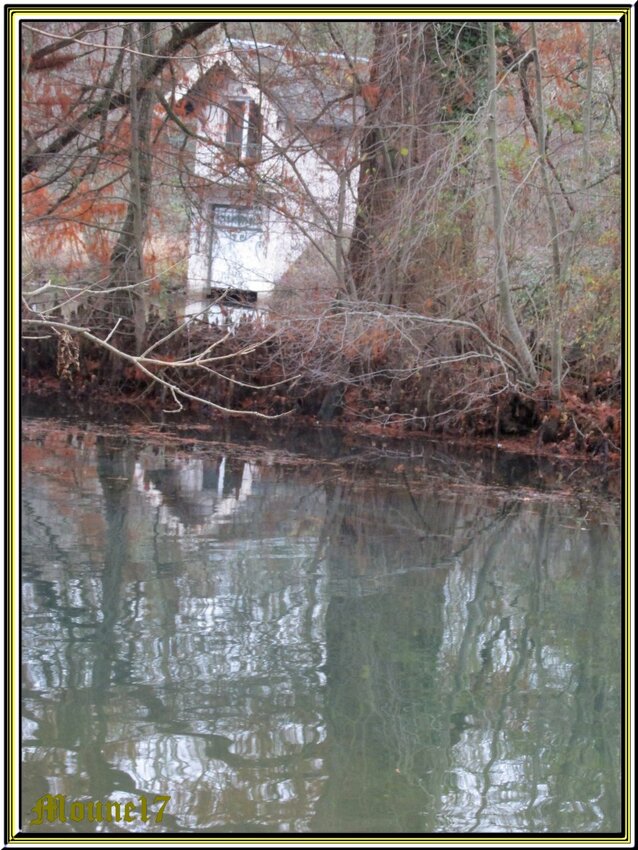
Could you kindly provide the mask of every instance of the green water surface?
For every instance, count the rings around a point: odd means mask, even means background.
[[[618,505],[602,494],[497,482],[452,458],[387,458],[381,463],[312,458],[203,441],[185,446],[99,433],[97,429],[36,420],[24,422],[22,493],[22,804],[25,832],[248,833],[609,833],[621,829],[621,555]],[[133,802],[129,822],[86,819],[89,801]],[[48,794],[65,797],[67,821],[35,823],[38,799]],[[169,797],[161,823],[155,822],[155,795]],[[139,817],[142,796],[153,813],[145,823]]]

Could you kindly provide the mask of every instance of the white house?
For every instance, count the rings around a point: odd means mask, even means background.
[[[197,134],[194,171],[198,189],[198,203],[193,212],[189,251],[187,315],[211,315],[210,307],[225,301],[266,304],[268,295],[305,250],[312,246],[333,270],[337,281],[347,247],[348,233],[354,219],[358,175],[356,128],[362,115],[361,103],[354,95],[353,75],[347,75],[344,60],[332,55],[289,50],[283,46],[229,40],[208,60],[209,66],[183,98],[180,105],[186,119]]]

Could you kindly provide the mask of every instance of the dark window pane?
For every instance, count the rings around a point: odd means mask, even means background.
[[[245,101],[228,101],[227,108],[228,117],[226,131],[226,149],[237,157],[241,157],[241,152],[243,128],[245,104]]]
[[[260,109],[258,104],[250,101],[249,117],[248,136],[246,156],[253,159],[259,159],[261,152],[262,130],[262,118]]]

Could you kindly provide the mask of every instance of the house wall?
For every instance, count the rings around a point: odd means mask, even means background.
[[[313,241],[334,257],[334,231],[339,220],[339,203],[343,205],[344,230],[354,221],[357,175],[354,171],[340,199],[340,179],[337,167],[304,139],[291,149],[278,108],[263,97],[257,88],[229,78],[221,95],[226,99],[249,97],[260,104],[263,124],[261,161],[250,169],[229,169],[228,159],[221,150],[225,140],[227,113],[224,108],[212,105],[201,113],[199,133],[211,139],[211,144],[197,143],[195,169],[197,174],[210,180],[210,190],[192,217],[188,274],[187,316],[206,310],[211,285],[246,289],[258,293],[258,301],[263,301],[290,267]],[[211,204],[238,204],[236,198],[246,198],[245,203],[251,203],[251,183],[255,173],[259,175],[261,188],[268,199],[267,204],[261,204],[261,232],[229,234],[211,226],[213,215]],[[289,161],[278,152],[286,147]],[[213,256],[211,280],[210,261]]]

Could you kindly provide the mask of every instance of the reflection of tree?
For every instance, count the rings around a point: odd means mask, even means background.
[[[88,785],[95,798],[106,798],[119,788],[133,795],[136,791],[135,785],[127,774],[114,768],[105,757],[104,752],[109,730],[109,721],[114,703],[116,681],[127,678],[127,671],[121,669],[120,643],[117,631],[123,615],[124,570],[129,560],[130,538],[129,528],[130,512],[130,496],[135,465],[135,451],[127,438],[98,437],[96,444],[98,478],[103,492],[106,532],[100,613],[101,619],[96,626],[92,656],[91,687],[86,690],[85,711],[74,721],[81,723],[77,733],[83,745],[79,750],[81,768],[86,771]],[[74,697],[77,703],[77,690]]]
[[[594,525],[587,544],[582,540],[569,508],[562,513],[549,501],[537,509],[518,500],[477,503],[463,498],[443,500],[390,491],[368,492],[341,484],[328,507],[331,527],[326,549],[332,590],[326,618],[329,777],[312,827],[317,830],[406,831],[547,830],[549,824],[569,824],[585,830],[601,828],[608,814],[620,811],[615,768],[618,764],[618,648],[620,613],[612,608],[601,616],[600,599],[618,599],[612,574],[616,555],[603,548],[609,537]],[[405,533],[417,516],[424,533]]]
[[[118,789],[134,795],[136,788],[129,776],[113,767],[104,754],[113,703],[113,686],[116,678],[126,674],[119,667],[117,627],[122,618],[123,571],[129,559],[129,498],[133,476],[135,455],[127,440],[98,437],[96,444],[97,472],[103,495],[103,514],[105,523],[103,568],[93,576],[85,574],[78,582],[75,607],[66,613],[64,603],[70,589],[60,585],[57,594],[50,594],[48,607],[61,627],[56,657],[59,673],[56,701],[52,701],[47,723],[41,724],[39,733],[50,746],[74,755],[77,762],[72,773],[65,775],[63,792],[72,798],[86,795],[88,787],[93,799],[106,798]],[[72,554],[58,545],[58,556],[63,564],[73,563]],[[40,792],[60,790],[55,781],[52,786]],[[25,814],[34,801],[25,799]]]
[[[608,826],[609,830],[621,829],[620,816],[621,808],[618,778],[621,772],[621,747],[619,723],[621,714],[620,694],[618,684],[621,674],[619,652],[622,638],[619,575],[610,557],[609,539],[599,523],[595,522],[590,526],[587,538],[588,557],[581,562],[577,577],[577,604],[569,610],[578,612],[577,616],[572,615],[560,637],[566,656],[574,659],[569,692],[559,706],[561,717],[553,715],[544,718],[547,729],[554,730],[553,787],[556,792],[547,807],[551,817],[559,817],[561,803],[583,808],[584,828],[598,829],[599,812],[617,813],[617,822]],[[558,586],[555,604],[558,608],[564,600],[564,590]],[[600,605],[603,599],[616,600],[616,604]]]
[[[121,617],[121,600],[123,580],[123,569],[129,557],[129,499],[135,463],[135,454],[126,439],[97,437],[97,470],[104,497],[104,514],[107,528],[104,567],[102,578],[102,620],[96,631],[96,644],[100,651],[96,658],[93,681],[94,687],[104,690],[109,686],[113,668],[115,640],[114,629]]]
[[[326,621],[328,661],[326,665],[327,681],[329,755],[327,784],[312,826],[319,831],[338,829],[346,831],[422,831],[421,811],[424,798],[421,783],[427,783],[433,793],[441,776],[438,764],[433,766],[428,757],[435,743],[441,744],[441,729],[437,727],[440,697],[436,689],[434,672],[441,608],[440,575],[430,574],[424,597],[431,601],[426,609],[414,604],[415,596],[407,586],[401,594],[369,595],[358,599],[331,597]]]
[[[336,491],[327,516],[333,516],[328,557],[333,589],[326,618],[327,672],[330,750],[329,779],[312,827],[328,831],[337,824],[347,831],[427,831],[433,827],[434,804],[448,769],[451,729],[446,702],[438,681],[437,666],[443,631],[443,589],[450,560],[489,529],[494,517],[473,517],[466,530],[460,530],[461,503],[453,499],[443,502],[413,493],[405,481],[405,490]]]
[[[613,587],[614,555],[594,545],[584,545],[578,531],[566,540],[555,505],[546,504],[538,510],[521,513],[515,533],[495,538],[487,559],[479,569],[471,594],[454,602],[466,626],[448,648],[444,661],[462,696],[462,731],[455,742],[450,760],[459,784],[445,795],[440,822],[446,828],[467,831],[501,828],[516,831],[545,831],[548,824],[569,824],[574,831],[599,830],[613,822],[613,814],[619,811],[616,766],[618,762],[618,706],[615,698],[605,710],[595,695],[602,679],[605,694],[618,694],[619,670],[612,660],[618,656],[620,611],[601,607],[601,599],[619,599]],[[609,663],[592,675],[591,664],[607,656]],[[511,547],[512,534],[519,548]]]

